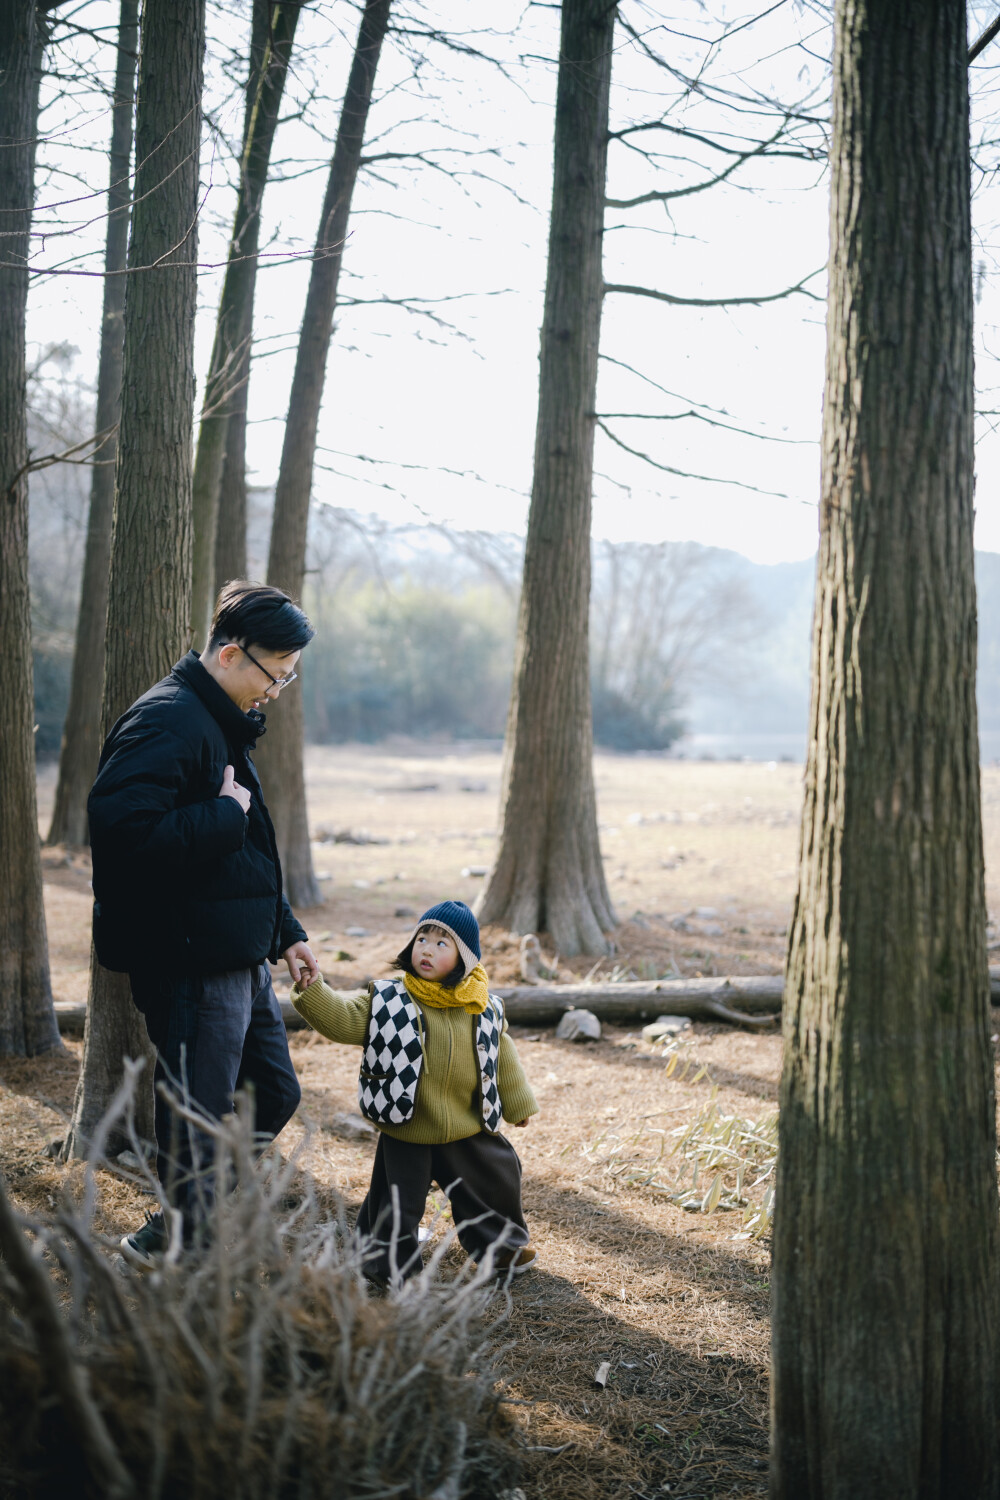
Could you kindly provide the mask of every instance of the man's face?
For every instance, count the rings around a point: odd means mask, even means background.
[[[245,713],[276,699],[281,691],[282,680],[289,678],[295,670],[301,651],[297,650],[283,654],[274,653],[257,644],[244,648],[236,643],[228,643],[219,648],[217,679],[233,702]]]

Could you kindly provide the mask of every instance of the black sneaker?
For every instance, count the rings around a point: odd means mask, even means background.
[[[148,1271],[156,1268],[168,1248],[169,1238],[162,1213],[158,1212],[151,1215],[147,1213],[144,1225],[136,1231],[123,1237],[120,1242],[121,1251],[125,1258],[138,1269]]]

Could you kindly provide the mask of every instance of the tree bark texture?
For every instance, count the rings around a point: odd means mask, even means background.
[[[970,187],[965,5],[959,0],[837,0],[835,28],[830,281],[819,562],[814,626],[811,724],[797,896],[789,938],[773,1283],[772,1500],[923,1500],[997,1496],[997,1193],[976,702],[976,611],[973,566],[973,406]]]
[[[599,847],[593,773],[588,633],[594,421],[602,295],[602,248],[610,87],[615,6],[606,0],[564,0],[556,105],[554,173],[534,464],[512,693],[507,726],[499,851],[478,905],[480,921],[497,923],[516,932],[548,932],[555,948],[564,955],[607,952],[607,933],[615,924]]]
[[[0,504],[0,655],[6,675],[0,736],[0,1055],[33,1055],[61,1047],[52,1001],[37,819],[34,740],[34,718],[28,560],[28,514],[25,325],[42,21],[32,0],[13,0],[0,9],[0,200],[4,233],[0,243]]]
[[[96,772],[100,749],[101,708],[118,422],[121,402],[123,318],[130,198],[130,171],[138,27],[138,0],[121,0],[111,143],[104,288],[95,426],[95,432],[111,434],[95,451],[69,704],[63,731],[54,809],[46,843],[81,848],[88,844],[86,801]]]
[[[300,598],[305,574],[308,520],[319,418],[343,252],[376,71],[390,13],[390,0],[366,0],[341,114],[316,245],[296,359],[275,498],[267,573],[268,582]],[[317,905],[322,897],[313,869],[309,842],[303,766],[304,718],[301,683],[270,713],[267,737],[260,743],[261,772],[275,829],[287,893],[292,906],[304,908]]]
[[[196,300],[197,221],[205,0],[144,0],[136,120],[136,171],[124,322],[123,392],[117,461],[102,721],[103,735],[131,703],[168,671],[188,645],[190,612],[191,512],[191,453],[194,399],[193,337]],[[143,1021],[130,1002],[126,977],[104,971],[93,960],[83,1063],[65,1155],[80,1157],[121,1076],[122,1057],[152,1056]],[[152,1139],[152,1092],[146,1087],[137,1119],[145,1138]],[[113,1137],[109,1151],[125,1142]]]
[[[192,614],[194,643],[200,648],[204,644],[211,618],[216,570],[216,539],[222,478],[230,416],[237,404],[245,404],[249,360],[245,358],[251,338],[261,207],[269,169],[270,155],[301,1],[253,0],[251,52],[238,202],[217,318],[215,337],[205,389],[193,478],[193,559]]]

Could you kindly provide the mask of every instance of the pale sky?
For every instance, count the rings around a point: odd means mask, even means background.
[[[426,517],[462,528],[522,530],[530,486],[551,165],[557,10],[497,0],[487,9],[494,35],[470,35],[468,0],[401,0],[397,14],[430,18],[500,59],[504,69],[435,49],[416,83],[397,42],[384,50],[366,150],[429,153],[437,167],[386,166],[360,180],[341,282],[342,306],[328,368],[314,498],[403,523]],[[757,436],[735,434],[703,421],[614,419],[615,435],[668,467],[713,481],[658,471],[597,435],[593,532],[617,540],[697,540],[771,563],[805,557],[815,550],[824,337],[822,302],[799,295],[763,307],[682,308],[632,296],[608,295],[604,316],[598,411],[674,416],[691,409]],[[748,162],[724,185],[662,205],[608,210],[604,276],[686,297],[753,296],[779,291],[822,267],[826,257],[827,184],[821,163],[786,160]],[[695,0],[665,6],[626,0],[623,10],[643,42],[618,31],[612,90],[613,127],[663,115],[720,139],[773,134],[774,116],[764,108],[737,116],[717,101],[773,91],[822,115],[829,36],[819,5],[787,0],[708,57],[706,92],[682,109],[671,81],[641,56],[644,42],[689,75],[707,58],[706,41],[755,14],[743,3],[713,5],[713,21]],[[268,187],[262,241],[268,258],[259,276],[248,448],[251,483],[274,483],[297,334],[333,132],[358,20],[354,6],[336,0],[308,8],[300,23],[292,98],[328,96],[278,133],[275,155],[293,180]],[[98,198],[65,174],[42,183],[33,264],[100,272],[109,117],[104,102],[81,86],[70,99],[64,86],[43,114],[40,158],[85,179]],[[222,136],[238,137],[243,105],[212,60],[206,95],[213,122],[204,155],[198,369],[207,365],[234,194]],[[67,340],[79,349],[76,373],[95,379],[101,278],[34,276],[29,307],[29,340]],[[975,196],[981,302],[977,358],[982,407],[1000,408],[997,195],[988,178]],[[723,156],[665,135],[632,138],[671,154],[653,167],[616,142],[609,157],[610,198],[697,184]],[[984,417],[978,451],[977,546],[1000,552],[1000,441]],[[1000,76],[999,42],[974,70],[974,138],[992,137],[993,79]],[[210,5],[213,56],[243,43],[245,4]],[[78,25],[113,27],[118,14],[114,0],[87,0],[72,13]],[[346,306],[348,299],[409,298],[451,327],[393,306]],[[90,49],[87,70],[107,74],[113,60]],[[996,7],[972,6],[972,34]],[[978,159],[992,169],[993,148],[979,148]],[[808,287],[822,296],[822,273]]]

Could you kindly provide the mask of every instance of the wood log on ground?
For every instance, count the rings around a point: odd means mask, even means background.
[[[606,983],[531,985],[494,990],[505,1002],[507,1015],[512,1024],[548,1025],[557,1023],[564,1011],[572,1007],[584,1007],[604,1021],[626,1023],[649,1020],[663,1014],[676,1014],[705,1019],[714,1018],[758,1026],[769,1026],[780,1011],[783,985],[782,976],[742,976],[712,978]]]
[[[498,987],[493,992],[504,1000],[508,1018],[514,1025],[555,1025],[567,1009],[579,1006],[590,1010],[603,1021],[622,1024],[654,1019],[664,1013],[706,1020],[722,1020],[756,1028],[770,1026],[780,1014],[783,986],[782,976],[733,976],[729,977],[627,982]],[[85,1002],[55,1002],[59,1030],[63,1035],[82,1036],[86,1011]],[[306,1025],[287,998],[279,998],[287,1030],[304,1029]],[[1000,965],[990,968],[991,1002],[1000,1007]]]

